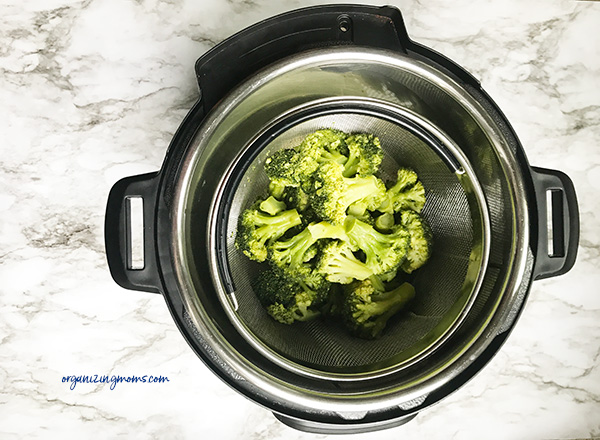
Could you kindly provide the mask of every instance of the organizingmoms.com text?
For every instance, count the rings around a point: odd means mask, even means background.
[[[121,383],[136,384],[158,384],[170,382],[169,378],[167,376],[155,375],[144,375],[140,376],[134,375],[127,376],[113,375],[103,375],[94,374],[90,375],[71,375],[62,377],[62,383],[70,383],[69,388],[73,391],[78,384],[110,384],[109,386],[110,390],[114,390],[117,385]]]

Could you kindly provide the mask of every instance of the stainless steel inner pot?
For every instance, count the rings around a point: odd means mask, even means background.
[[[524,194],[524,177],[515,166],[515,146],[507,142],[502,122],[491,118],[476,90],[466,90],[447,75],[418,60],[390,52],[357,47],[340,47],[304,52],[270,66],[232,91],[207,117],[184,158],[177,183],[171,235],[174,273],[189,320],[215,353],[242,380],[248,381],[271,397],[303,410],[334,411],[344,417],[419,400],[466,369],[496,335],[505,330],[506,317],[515,312],[514,305],[524,293],[522,279],[533,263],[529,243],[528,209]],[[239,210],[265,188],[266,177],[261,177],[261,164],[267,152],[290,146],[305,133],[327,125],[351,131],[373,131],[382,141],[386,154],[382,176],[390,175],[398,164],[415,167],[429,194],[425,214],[435,231],[434,258],[414,281],[419,298],[412,309],[393,322],[383,340],[373,342],[345,339],[337,329],[315,323],[283,329],[263,314],[249,288],[249,277],[256,269],[237,255],[230,242]],[[263,135],[296,112],[341,102],[349,104],[328,115],[311,116],[278,132],[265,141]],[[225,309],[227,318],[238,328],[239,337],[225,337],[219,328],[224,324],[207,312],[209,305]],[[209,295],[196,288],[207,263],[217,294]],[[401,124],[382,117],[383,108],[420,128],[430,141]],[[287,370],[285,374],[258,368],[255,357],[264,357]],[[208,231],[195,229],[195,218],[209,207]],[[321,380],[329,377],[345,382],[334,391]],[[352,111],[366,106],[374,110],[370,115]],[[251,344],[255,353],[240,350],[242,342]],[[226,188],[235,181],[232,195]],[[225,257],[229,271],[222,269]]]

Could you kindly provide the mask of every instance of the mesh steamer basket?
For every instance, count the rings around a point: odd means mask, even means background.
[[[234,389],[272,411],[282,422],[307,431],[330,433],[371,431],[401,424],[463,385],[497,352],[518,319],[533,280],[564,274],[574,265],[578,241],[578,209],[572,182],[562,172],[530,167],[519,142],[505,117],[475,79],[452,61],[408,39],[399,11],[389,7],[335,5],[307,8],[268,19],[233,36],[208,52],[195,64],[201,95],[174,136],[160,172],[126,178],[114,184],[108,199],[105,228],[107,258],[113,278],[125,288],[162,293],[183,336],[206,365]],[[432,226],[435,241],[432,259],[412,279],[417,295],[410,308],[392,319],[380,341],[352,339],[336,326],[317,321],[285,327],[268,318],[249,287],[257,268],[231,246],[237,216],[267,185],[261,165],[269,152],[293,146],[306,134],[323,127],[374,133],[380,138],[385,154],[380,177],[391,178],[399,165],[415,168],[426,189],[427,202],[423,214]],[[132,266],[129,198],[143,199],[144,231],[144,267]]]
[[[242,336],[261,353],[280,365],[298,373],[338,380],[357,380],[385,374],[419,360],[444,341],[465,317],[483,282],[489,250],[489,220],[485,197],[468,160],[451,140],[432,125],[407,109],[375,99],[340,97],[333,99],[321,99],[290,110],[258,132],[247,144],[239,148],[240,152],[224,176],[212,205],[209,238],[210,259],[214,281],[226,312]],[[269,182],[264,171],[264,160],[276,150],[297,146],[305,136],[320,128],[336,128],[351,133],[365,131],[379,136],[384,153],[380,175],[385,180],[393,181],[399,166],[414,168],[427,189],[427,202],[422,214],[431,226],[435,240],[435,251],[431,260],[411,281],[419,293],[410,310],[391,322],[383,337],[373,341],[357,339],[329,320],[319,320],[287,326],[277,323],[268,316],[252,288],[255,276],[266,267],[250,261],[234,245],[237,221],[242,210],[249,207],[259,196],[264,196]]]

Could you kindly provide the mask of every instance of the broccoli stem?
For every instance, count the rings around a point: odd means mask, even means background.
[[[405,283],[395,289],[387,292],[377,292],[372,295],[373,302],[368,307],[370,314],[378,317],[377,320],[386,315],[386,321],[391,316],[398,312],[405,304],[413,298],[415,294],[414,288],[410,283]]]
[[[381,292],[385,291],[385,287],[382,281],[379,276],[375,275],[373,275],[369,277],[369,279],[375,291],[380,292]]]
[[[322,269],[330,272],[327,277],[328,280],[344,284],[351,282],[355,279],[358,280],[363,280],[372,275],[372,270],[359,260],[349,253],[340,254],[338,257],[329,260],[327,266]]]
[[[262,201],[259,206],[260,210],[261,210],[271,215],[275,215],[280,212],[287,208],[285,203],[278,200],[272,196],[269,196],[266,200]]]
[[[338,163],[342,165],[345,164],[348,158],[342,154],[336,151],[332,152],[327,151],[323,151],[323,152],[319,158],[317,158],[317,162],[320,163],[330,162],[334,162]]]
[[[312,237],[316,240],[325,238],[338,239],[346,241],[349,240],[343,226],[337,225],[333,225],[328,222],[322,221],[322,222],[310,224],[307,228],[310,232]]]
[[[272,259],[280,265],[287,265],[290,269],[294,269],[304,262],[304,256],[307,251],[316,241],[312,236],[307,227],[302,232],[286,240],[278,241],[273,244],[273,254]]]
[[[394,216],[390,213],[384,213],[378,217],[375,222],[375,227],[380,230],[385,231],[389,231],[394,225]]]
[[[258,214],[258,220],[262,220],[263,224],[262,226],[258,227],[255,233],[261,243],[267,242],[266,240],[280,237],[291,227],[299,225],[301,222],[301,218],[295,209],[278,213],[278,214],[272,217]]]
[[[286,188],[286,185],[280,182],[275,181],[271,181],[269,185],[269,192],[273,197],[278,198],[278,199],[282,197]]]
[[[358,157],[351,155],[346,162],[344,167],[343,176],[348,178],[354,176],[357,172],[360,159]]]

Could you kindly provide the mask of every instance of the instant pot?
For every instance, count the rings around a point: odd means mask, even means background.
[[[161,171],[122,179],[113,186],[108,199],[105,226],[106,254],[113,279],[124,288],[162,294],[185,340],[211,370],[233,388],[274,413],[279,420],[300,430],[324,433],[354,433],[381,429],[405,423],[464,384],[486,365],[505,340],[522,311],[532,281],[566,273],[575,263],[579,234],[578,206],[572,181],[560,171],[529,167],[525,153],[507,119],[470,73],[443,56],[409,39],[400,12],[392,7],[333,5],[300,9],[262,21],[218,44],[195,63],[200,95],[172,139]],[[351,337],[334,324],[318,320],[286,326],[268,318],[251,288],[258,267],[233,246],[238,216],[269,186],[263,167],[268,154],[297,145],[302,138],[320,127],[373,133],[379,137],[384,153],[380,177],[390,179],[401,165],[414,169],[425,187],[427,201],[422,213],[431,227],[435,241],[431,260],[410,279],[417,293],[409,309],[391,320],[383,336],[372,342]],[[143,201],[143,267],[132,263],[131,202],[135,198]]]

